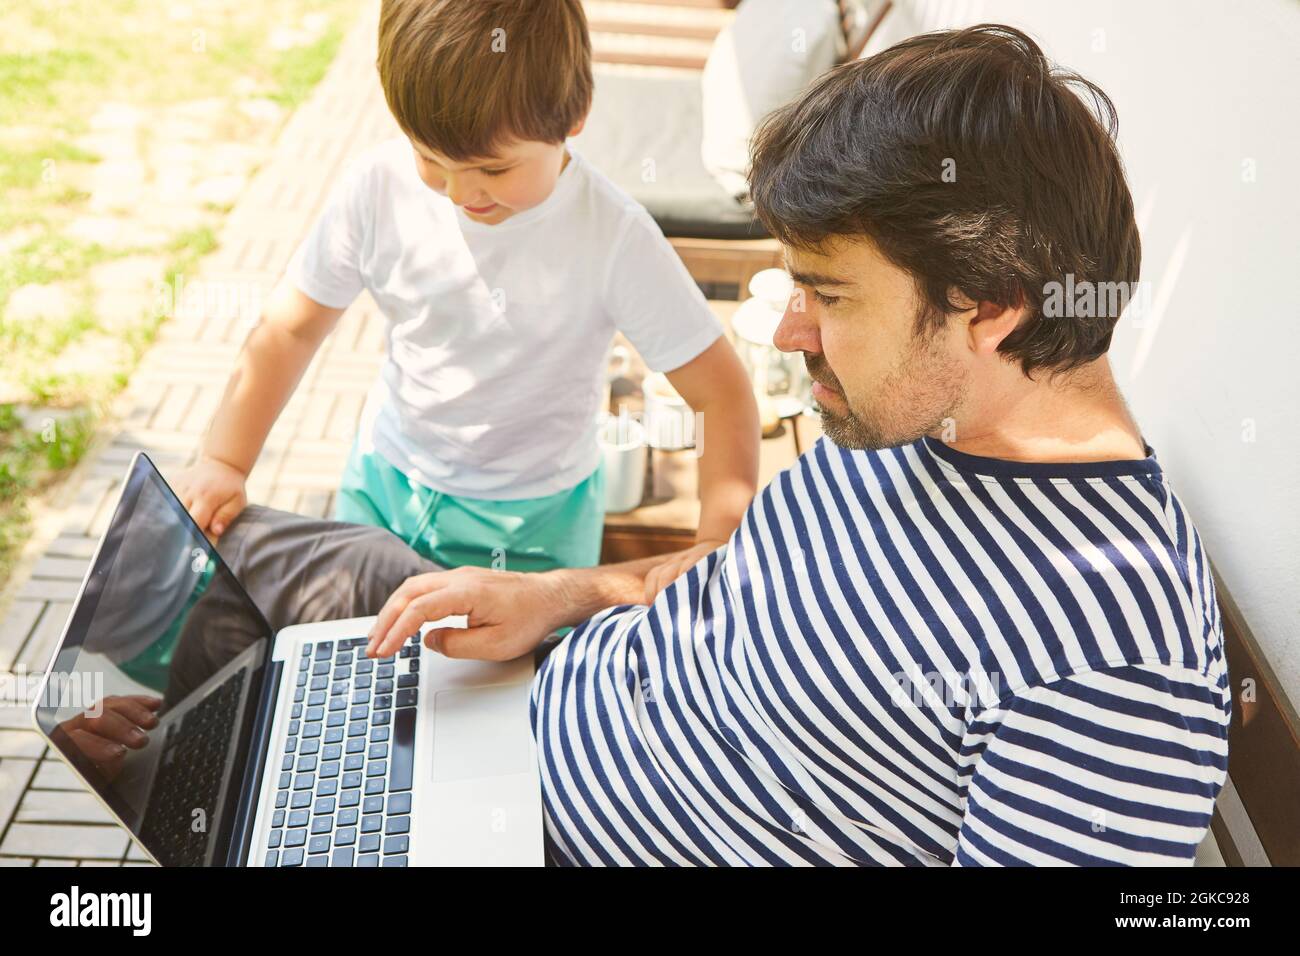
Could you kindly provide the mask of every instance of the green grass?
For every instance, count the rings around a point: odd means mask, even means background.
[[[336,55],[343,32],[335,25],[314,43],[288,50],[273,67],[271,73],[278,88],[269,97],[287,107],[295,107],[303,101],[323,76]]]
[[[207,226],[179,235],[168,248],[172,255],[164,274],[164,283],[174,289],[178,276],[190,274],[197,263],[204,255],[216,248],[217,244],[215,233]],[[152,310],[146,313],[142,320],[128,331],[127,341],[130,346],[133,364],[155,340],[166,317]],[[121,387],[125,386],[125,378],[121,378]]]
[[[0,322],[0,348],[10,352],[24,351],[29,357],[52,359],[57,357],[70,345],[78,341],[88,332],[99,327],[95,317],[89,309],[81,307],[65,318],[59,320],[33,323]]]
[[[28,501],[45,490],[64,473],[82,459],[95,434],[96,418],[90,409],[82,409],[60,418],[50,417],[27,426],[13,404],[0,404],[0,546],[0,580],[8,576],[16,553],[28,535],[30,516]]]
[[[128,254],[132,249],[109,250],[97,244],[89,244],[70,239],[54,230],[47,228],[37,236],[12,251],[8,257],[0,261],[0,311],[4,308],[14,290],[28,284],[43,285],[66,280],[81,278],[95,265],[115,257]]]
[[[50,138],[35,144],[26,144],[0,152],[0,189],[34,189],[39,186],[49,163],[71,162],[91,165],[101,160],[96,154],[67,142]]]
[[[229,208],[205,204],[197,209],[205,223],[195,228],[189,218],[149,246],[103,245],[77,240],[67,230],[75,218],[90,211],[89,185],[101,156],[92,119],[108,103],[130,105],[146,116],[132,147],[145,152],[165,135],[154,120],[171,108],[202,100],[224,103],[211,131],[210,142],[240,142],[263,129],[237,108],[241,99],[265,98],[291,110],[303,101],[327,70],[359,9],[354,0],[210,0],[181,6],[172,0],[22,0],[0,5],[0,356],[0,585],[29,531],[30,504],[83,456],[114,395],[126,386],[142,354],[155,340],[164,319],[143,307],[137,320],[109,332],[96,313],[90,275],[95,266],[127,256],[144,255],[160,260],[159,282],[193,274],[216,243],[216,226]],[[21,321],[4,317],[14,291],[32,284],[61,286],[71,304],[66,314]],[[278,29],[305,30],[312,15],[323,27],[299,45],[275,50],[270,39]],[[91,370],[62,361],[76,350],[91,354],[109,336],[113,359]],[[59,422],[53,433],[29,423]],[[190,17],[172,15],[186,7]]]
[[[103,65],[93,51],[84,49],[56,49],[43,53],[0,52],[0,89],[5,92],[0,101],[0,123],[12,123],[21,121],[32,112],[60,107],[61,87],[71,79],[86,84],[104,81]]]

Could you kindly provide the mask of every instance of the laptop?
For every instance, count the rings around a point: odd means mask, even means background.
[[[392,657],[376,660],[364,656],[372,617],[297,625],[274,631],[145,454],[134,456],[110,523],[96,551],[33,707],[37,729],[154,861],[163,866],[275,866],[541,865],[544,861],[540,787],[529,716],[532,658],[500,663],[448,660],[423,647],[417,633]],[[464,626],[463,617],[425,626]]]

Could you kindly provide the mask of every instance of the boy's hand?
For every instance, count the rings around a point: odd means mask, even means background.
[[[664,561],[650,570],[645,577],[645,600],[647,604],[652,603],[660,592],[704,557],[726,544],[726,541],[705,539],[688,549],[667,555]]]
[[[417,633],[425,623],[463,614],[467,619],[465,628],[448,627],[431,629],[425,635],[424,644],[447,657],[502,661],[511,660],[533,650],[562,623],[564,599],[553,576],[546,573],[518,573],[463,566],[453,570],[427,573],[408,578],[385,603],[369,636],[367,654],[373,657],[387,657],[397,652],[410,635]]]
[[[245,486],[247,476],[237,468],[218,460],[203,455],[196,463],[181,474],[173,484],[173,489],[201,530],[215,538],[220,536],[234,519],[247,505]]]

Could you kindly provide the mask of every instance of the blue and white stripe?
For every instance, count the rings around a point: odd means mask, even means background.
[[[829,864],[933,865],[1189,863],[1205,831],[1225,772],[1230,701],[1214,587],[1201,541],[1155,460],[1062,465],[1020,464],[962,455],[929,438],[876,452],[847,451],[824,439],[757,497],[731,541],[665,590],[651,607],[610,608],[574,631],[546,660],[534,686],[533,706],[551,851],[559,862],[608,865]]]

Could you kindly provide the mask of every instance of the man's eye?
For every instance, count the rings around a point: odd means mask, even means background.
[[[818,302],[827,306],[832,306],[840,301],[840,297],[826,295],[819,291],[814,290],[814,295]]]

